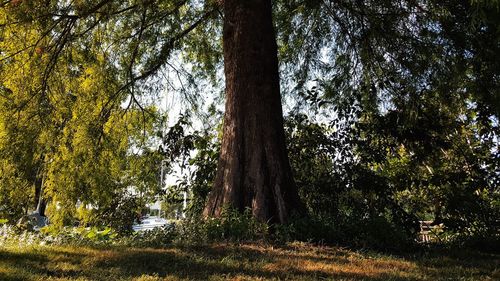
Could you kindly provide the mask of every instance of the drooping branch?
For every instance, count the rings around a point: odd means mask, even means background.
[[[213,15],[216,9],[212,9],[202,14],[202,16],[181,31],[170,38],[162,45],[158,54],[155,58],[150,60],[153,63],[139,74],[133,72],[133,65],[137,58],[140,45],[144,44],[143,39],[143,32],[154,25],[152,23],[172,15],[188,2],[186,0],[182,0],[175,4],[173,8],[161,14],[160,18],[156,17],[151,21],[147,20],[145,11],[153,4],[153,1],[146,1],[142,5],[136,4],[130,6],[118,8],[116,11],[102,11],[104,7],[113,2],[112,0],[103,0],[96,5],[78,14],[71,13],[71,9],[67,8],[65,12],[57,11],[53,13],[36,17],[35,19],[50,17],[54,18],[54,22],[42,33],[35,43],[6,56],[0,59],[0,62],[16,56],[26,51],[35,50],[46,37],[56,35],[55,39],[52,44],[43,48],[43,52],[50,52],[49,58],[44,68],[40,90],[33,93],[33,96],[20,105],[19,111],[26,107],[36,95],[45,95],[49,88],[49,80],[62,54],[69,44],[81,38],[114,16],[127,12],[143,8],[140,24],[140,30],[130,38],[136,38],[136,42],[130,58],[130,63],[126,69],[128,78],[124,85],[118,86],[118,90],[113,94],[105,105],[103,111],[115,99],[116,99],[123,90],[133,88],[136,82],[147,79],[157,73],[166,63],[171,53],[174,49],[179,41],[197,27],[203,23]],[[81,32],[74,33],[79,23],[84,21],[96,15],[100,15],[94,21]],[[136,103],[141,107],[136,97],[134,95],[131,100]]]

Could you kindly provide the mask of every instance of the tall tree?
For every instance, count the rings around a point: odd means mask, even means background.
[[[286,151],[280,91],[276,39],[272,19],[272,6],[270,0],[253,0],[249,1],[228,0],[224,2],[224,28],[223,32],[224,64],[226,87],[226,100],[222,146],[215,183],[204,211],[204,216],[218,216],[226,205],[241,210],[251,208],[254,217],[264,221],[286,222],[293,211],[302,213],[304,209],[300,202],[295,184],[292,177],[290,165]]]
[[[224,14],[223,47],[226,82],[226,110],[222,150],[217,176],[212,194],[205,210],[205,216],[217,216],[225,206],[241,210],[251,208],[254,216],[263,221],[285,222],[294,211],[300,213],[304,210],[299,200],[287,156],[284,136],[278,68],[277,47],[273,25],[273,13],[271,0],[227,1],[223,3],[190,1],[102,1],[61,3],[53,0],[49,5],[42,5],[37,1],[11,1],[2,5],[9,9],[5,24],[13,24],[17,21],[30,26],[41,26],[41,40],[26,48],[47,51],[48,62],[43,72],[43,82],[37,94],[45,97],[52,91],[49,79],[58,75],[56,66],[60,58],[68,55],[77,47],[93,53],[105,53],[101,56],[120,71],[116,79],[123,84],[118,90],[128,94],[133,102],[138,104],[137,97],[141,91],[151,91],[138,83],[154,80],[160,70],[176,58],[171,55],[177,50],[181,50],[183,40],[197,28],[203,28],[208,19],[216,18],[218,9]],[[42,38],[46,45],[41,45]]]
[[[69,76],[60,70],[60,58],[64,57],[71,71],[78,71],[81,63],[71,58],[75,48],[99,56],[108,65],[116,69],[112,74],[116,90],[108,98],[122,101],[125,95],[139,107],[140,94],[156,91],[162,69],[170,69],[176,74],[185,73],[174,65],[181,60],[190,62],[189,72],[196,74],[204,68],[217,69],[220,55],[224,56],[226,91],[226,109],[222,151],[214,187],[205,209],[205,215],[219,215],[224,205],[240,209],[251,207],[254,215],[262,220],[285,221],[293,211],[302,211],[287,159],[283,133],[277,55],[282,60],[281,69],[287,71],[286,86],[301,88],[316,77],[332,87],[328,94],[336,98],[351,95],[365,86],[371,89],[369,98],[378,99],[380,93],[394,98],[406,91],[416,96],[428,88],[442,88],[446,94],[462,96],[485,107],[483,120],[488,121],[498,102],[498,60],[489,60],[498,48],[498,1],[477,1],[391,0],[369,1],[347,0],[332,1],[304,0],[247,0],[205,1],[197,0],[61,1],[14,0],[1,2],[1,29],[17,27],[16,36],[36,28],[40,38],[29,45],[7,52],[0,49],[1,63],[9,67],[20,53],[34,53],[44,56],[46,62],[40,71],[42,83],[35,90],[34,95],[47,96],[56,89],[50,86],[62,76]],[[278,26],[275,37],[273,18]],[[473,16],[475,10],[484,15]],[[453,23],[461,23],[458,30]]]

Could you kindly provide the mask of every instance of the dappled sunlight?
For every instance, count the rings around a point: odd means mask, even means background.
[[[412,277],[411,271],[415,269],[416,265],[409,262],[397,260],[374,259],[353,252],[349,253],[333,248],[323,248],[313,252],[296,250],[298,251],[281,250],[277,251],[277,258],[263,268],[272,272],[294,272],[298,274],[322,277],[338,277],[349,278],[355,280],[362,280],[366,279],[381,280],[386,278],[405,277]]]
[[[251,244],[215,244],[208,246],[170,247],[161,249],[112,247],[105,248],[50,246],[18,248],[6,248],[0,251],[0,280],[138,280],[142,281],[157,280],[313,280],[317,279],[340,280],[494,280],[498,277],[499,256],[473,253],[467,255],[434,255],[403,258],[374,253],[358,252],[336,247],[317,247],[306,244],[291,244],[279,247],[269,245]]]

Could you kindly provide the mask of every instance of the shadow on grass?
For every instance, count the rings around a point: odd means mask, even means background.
[[[86,257],[84,253],[69,252],[53,249],[53,250],[33,248],[27,249],[14,249],[9,251],[0,248],[0,280],[27,280],[33,278],[39,278],[42,276],[77,276],[83,269],[71,269],[69,265],[74,265],[81,264]]]
[[[427,276],[434,278],[443,278],[440,276],[449,276],[457,280],[500,280],[500,253],[497,254],[481,252],[470,249],[463,249],[458,248],[450,250],[446,249],[436,250],[432,250],[416,256],[408,258],[418,266],[419,270]]]
[[[490,276],[497,266],[491,264],[491,256],[479,256],[479,260],[463,260],[459,257],[435,255],[400,259],[387,257],[375,258],[336,248],[312,248],[302,249],[265,247],[253,245],[212,245],[214,246],[155,249],[121,248],[100,249],[96,248],[54,247],[43,247],[12,250],[0,248],[0,280],[42,280],[52,278],[96,280],[130,280],[148,277],[155,279],[167,277],[169,280],[184,279],[205,280],[210,279],[230,279],[237,278],[250,279],[311,280],[315,279],[350,280],[420,280],[430,278],[434,280],[457,280],[463,276],[479,279]]]

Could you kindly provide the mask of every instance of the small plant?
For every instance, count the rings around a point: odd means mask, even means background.
[[[86,234],[86,237],[91,240],[99,242],[104,241],[112,240],[117,237],[117,233],[113,231],[110,227],[107,227],[102,230],[98,230],[100,229],[93,227],[95,228],[91,228]]]

